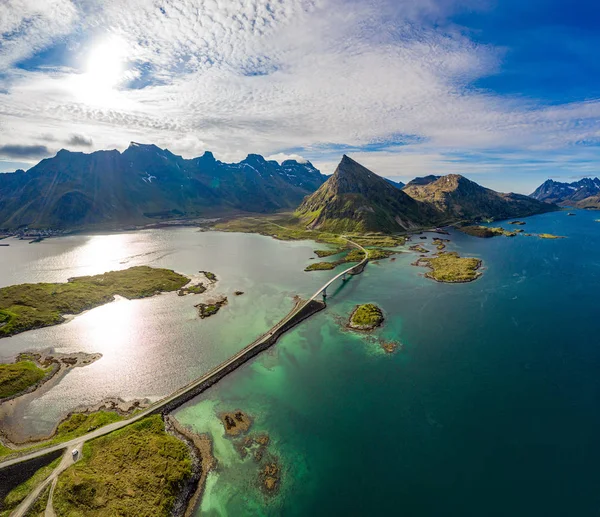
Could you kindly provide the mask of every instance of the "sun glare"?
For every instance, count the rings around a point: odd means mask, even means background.
[[[124,65],[123,61],[124,55],[123,42],[117,39],[111,39],[97,45],[91,52],[87,60],[87,74],[90,79],[94,81],[97,85],[108,88],[113,88],[117,86],[121,80],[124,70]]]
[[[84,74],[80,75],[76,88],[78,95],[86,102],[95,104],[106,105],[110,104],[114,101],[118,86],[123,82],[126,70],[126,44],[121,38],[113,37],[98,42],[90,51],[86,61]]]

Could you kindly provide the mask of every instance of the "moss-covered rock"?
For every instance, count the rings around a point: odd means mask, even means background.
[[[384,320],[383,312],[381,310],[377,305],[370,303],[366,304],[358,305],[351,314],[348,326],[353,329],[358,330],[372,330],[382,324]]]

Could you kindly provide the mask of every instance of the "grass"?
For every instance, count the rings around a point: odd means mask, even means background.
[[[123,420],[123,417],[114,411],[99,411],[90,413],[75,413],[71,415],[63,422],[58,427],[56,433],[51,442],[57,443],[70,440],[86,434],[106,425]]]
[[[396,247],[405,244],[407,237],[403,236],[390,236],[375,234],[368,234],[364,235],[356,235],[348,236],[351,240],[360,245],[367,247],[380,247],[387,248]]]
[[[344,258],[343,262],[360,262],[365,258],[365,254],[362,250],[358,249],[352,249]]]
[[[45,517],[45,509],[47,505],[48,500],[51,487],[50,483],[42,492],[28,511],[25,515],[25,517]]]
[[[347,253],[344,257],[336,261],[326,262],[315,262],[306,267],[304,271],[308,272],[313,271],[332,270],[336,267],[342,264],[352,262],[360,262],[364,259],[365,255],[363,251],[358,249],[353,249]]]
[[[320,258],[324,258],[330,256],[336,255],[344,251],[344,248],[339,248],[324,250],[315,250],[314,253]]]
[[[439,282],[454,283],[459,283],[474,281],[482,275],[478,270],[481,266],[481,260],[474,258],[461,258],[457,252],[441,252],[438,256],[430,258],[421,258],[418,263],[424,263],[432,269],[425,276]]]
[[[82,453],[82,459],[60,475],[53,500],[57,515],[97,517],[113,515],[138,517],[170,515],[177,495],[192,474],[192,460],[185,444],[165,432],[163,421],[158,414],[144,419],[132,425],[85,444]]]
[[[307,266],[304,271],[316,271],[331,270],[335,269],[336,266],[339,265],[338,262],[315,262]]]
[[[536,235],[540,238],[547,239],[561,239],[566,237],[561,236],[557,236],[552,234],[544,233]]]
[[[0,364],[0,399],[10,397],[26,390],[40,381],[48,374],[51,368],[45,369],[39,368],[33,361],[25,360],[10,364]]]
[[[381,310],[377,305],[370,303],[357,306],[352,315],[350,321],[350,326],[360,328],[373,328],[380,325],[383,321],[383,314]]]
[[[376,249],[368,249],[368,256],[370,260],[379,260],[388,258],[394,254],[395,252],[378,248],[374,248]]]
[[[333,233],[308,230],[301,225],[299,220],[288,214],[275,214],[275,215],[255,217],[243,217],[222,222],[215,224],[215,229],[223,231],[227,231],[249,233],[257,233],[262,235],[271,236],[280,240],[312,240],[325,243],[333,244],[341,247],[345,247],[347,243],[345,239],[340,236]]]
[[[117,421],[121,421],[124,417],[113,411],[99,411],[90,413],[76,413],[72,414],[58,426],[56,432],[51,439],[28,447],[17,450],[0,445],[0,457],[11,455],[17,452],[21,453],[30,452],[37,449],[61,443],[84,435],[96,429]]]
[[[0,337],[9,336],[28,330],[62,323],[64,314],[77,314],[89,309],[99,306],[114,300],[115,294],[130,299],[148,297],[159,293],[178,290],[189,282],[187,278],[170,270],[153,268],[146,266],[138,266],[121,271],[113,271],[98,275],[73,278],[66,283],[51,283],[23,284],[0,288],[0,317],[4,322],[0,327]]]
[[[199,284],[192,285],[178,290],[178,295],[183,296],[187,294],[203,294],[207,289],[204,285],[203,283],[197,283]]]
[[[57,466],[61,460],[61,458],[57,458],[56,460],[45,466],[37,470],[32,477],[9,492],[4,499],[2,507],[0,511],[0,517],[5,517],[11,514],[36,486],[48,477]]]
[[[503,236],[512,237],[516,235],[516,232],[512,231],[507,231],[500,227],[469,226],[464,226],[462,227],[458,227],[459,230],[469,235],[482,238],[489,238],[497,236]]]

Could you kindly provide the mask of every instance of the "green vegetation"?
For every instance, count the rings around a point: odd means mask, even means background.
[[[497,236],[501,236],[514,237],[517,233],[512,231],[507,231],[500,227],[469,226],[464,226],[462,227],[458,227],[459,230],[469,235],[481,238],[489,238]]]
[[[310,272],[311,271],[333,270],[340,263],[336,262],[315,262],[307,266],[304,271]]]
[[[16,450],[0,445],[0,457],[7,456],[18,452],[22,453],[32,451],[36,449],[61,443],[84,435],[96,429],[117,421],[121,421],[124,417],[113,411],[98,411],[89,413],[75,413],[70,415],[58,426],[56,431],[50,440],[38,443],[26,448]]]
[[[355,248],[347,253],[344,257],[336,261],[326,262],[319,262],[313,263],[306,267],[305,271],[309,272],[312,271],[331,270],[340,265],[345,263],[354,262],[361,262],[365,257],[365,253],[361,250]]]
[[[445,242],[449,242],[449,240],[448,239],[434,238],[432,242],[436,247],[438,251],[443,251],[446,247],[446,246]]]
[[[391,256],[396,253],[393,251],[376,248],[374,249],[368,249],[368,258],[371,260],[377,260],[389,258]]]
[[[189,282],[187,278],[170,270],[153,268],[146,266],[138,266],[121,271],[113,271],[98,275],[73,278],[66,283],[46,283],[14,285],[0,289],[0,317],[4,322],[0,327],[0,337],[13,335],[28,330],[62,323],[64,314],[76,314],[112,301],[116,295],[131,299],[147,297],[163,292],[176,291]]]
[[[336,255],[344,251],[344,248],[339,248],[324,250],[315,250],[314,253],[320,258],[324,258],[330,256]]]
[[[25,515],[25,517],[44,517],[47,504],[50,492],[51,487],[49,484],[42,492],[30,508]]]
[[[202,319],[209,317],[215,314],[219,311],[222,306],[227,305],[228,301],[227,297],[223,297],[219,300],[208,304],[200,303],[194,306],[198,309],[199,316]]]
[[[342,247],[346,247],[347,240],[338,235],[331,233],[308,230],[302,226],[299,220],[289,214],[278,214],[267,216],[238,218],[216,224],[215,229],[223,231],[254,233],[273,237],[282,240],[314,240],[318,242],[333,244]]]
[[[352,250],[344,257],[344,262],[361,262],[365,257],[365,253],[361,250],[356,248]]]
[[[0,517],[6,517],[11,514],[36,486],[48,477],[57,466],[61,460],[60,457],[49,464],[37,470],[31,478],[16,487],[8,493],[3,502],[0,513]]]
[[[25,517],[44,517],[48,499],[51,487],[50,483],[41,493],[34,503],[25,515]]]
[[[441,252],[436,257],[419,259],[418,265],[426,265],[431,268],[431,272],[426,273],[426,277],[440,282],[453,283],[460,283],[469,282],[475,280],[482,275],[478,270],[481,266],[481,260],[474,258],[461,258],[457,252]]]
[[[349,235],[348,237],[357,244],[367,247],[382,247],[386,248],[395,247],[405,244],[407,237],[405,236],[374,234],[364,234],[360,235]]]
[[[86,434],[106,425],[123,420],[123,417],[117,413],[112,411],[99,411],[90,413],[75,413],[70,416],[58,426],[56,433],[52,441],[60,442],[70,440]]]
[[[349,326],[354,329],[363,330],[370,330],[381,325],[384,319],[382,311],[377,305],[370,303],[356,306],[350,318]]]
[[[429,250],[428,250],[421,245],[420,244],[417,244],[410,246],[409,250],[417,252],[422,254],[429,253]]]
[[[185,444],[165,432],[164,423],[158,414],[85,444],[82,453],[82,459],[62,473],[59,477],[53,500],[57,515],[81,516],[95,517],[113,515],[137,517],[146,516],[169,516],[180,491],[192,474],[192,460]]]
[[[217,281],[217,276],[213,273],[209,271],[200,271],[200,273],[203,273],[208,280],[213,283]]]
[[[26,390],[41,381],[49,372],[51,368],[45,369],[39,368],[33,361],[25,360],[10,364],[0,364],[0,399],[10,397]]]
[[[203,294],[207,289],[204,285],[203,283],[200,283],[183,288],[177,291],[179,296],[184,296],[188,294]]]
[[[551,234],[545,233],[544,233],[536,235],[540,238],[545,239],[561,239],[566,238],[563,236],[558,236]]]

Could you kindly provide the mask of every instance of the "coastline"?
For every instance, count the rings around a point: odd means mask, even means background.
[[[151,405],[151,401],[147,399],[133,399],[129,401],[119,398],[109,397],[96,404],[81,407],[71,411],[59,420],[50,433],[47,435],[39,437],[28,436],[23,440],[15,440],[6,429],[0,430],[0,444],[10,449],[16,454],[31,447],[42,446],[48,442],[56,438],[59,427],[64,423],[70,420],[73,415],[78,414],[89,415],[103,411],[111,412],[115,413],[121,417],[128,417],[135,411],[144,409]],[[0,412],[3,407],[0,404]]]
[[[179,497],[175,503],[171,514],[176,517],[191,517],[199,506],[205,489],[206,482],[209,472],[216,467],[217,461],[213,454],[213,444],[211,439],[208,434],[199,435],[190,430],[179,422],[175,417],[169,414],[164,417],[166,431],[185,443],[192,454],[193,462],[192,470],[193,474],[182,490]]]

